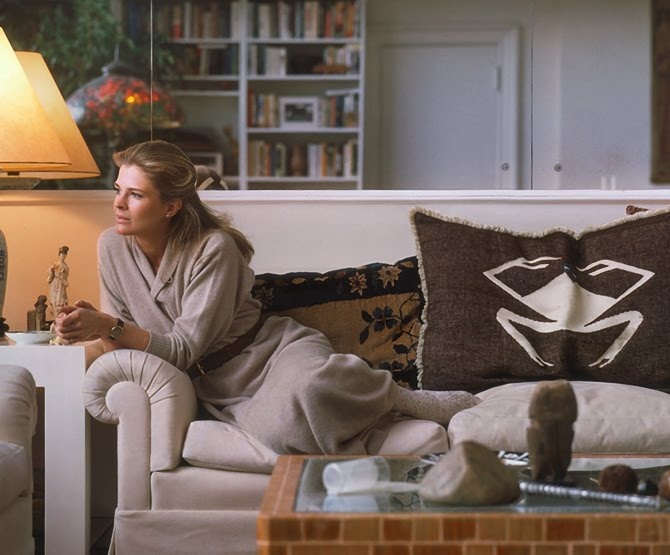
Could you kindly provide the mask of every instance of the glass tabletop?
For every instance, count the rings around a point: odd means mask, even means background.
[[[417,491],[373,491],[332,495],[327,494],[322,481],[323,470],[330,462],[347,460],[340,458],[319,457],[307,458],[304,462],[293,509],[297,512],[351,512],[355,513],[402,512],[495,512],[537,513],[630,512],[647,512],[668,511],[665,503],[645,506],[585,499],[573,499],[548,495],[523,493],[515,503],[495,506],[460,506],[429,502],[423,499]],[[657,483],[664,471],[670,469],[670,457],[622,457],[594,456],[590,457],[573,457],[565,482],[561,486],[597,492],[597,476],[602,469],[612,464],[624,464],[634,468],[640,481],[647,480]],[[419,484],[424,475],[432,468],[439,456],[418,457],[388,457],[392,482]],[[529,468],[520,466],[518,470],[520,481],[531,481]]]

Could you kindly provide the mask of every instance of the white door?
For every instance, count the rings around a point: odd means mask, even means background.
[[[495,32],[488,36],[458,32],[449,36],[431,37],[428,32],[410,36],[385,37],[377,41],[370,35],[372,46],[368,60],[368,83],[366,96],[367,130],[366,159],[366,184],[385,189],[482,189],[517,187],[517,107],[515,79],[503,79],[505,72],[516,71],[514,48],[507,54],[509,67],[505,67],[505,33]],[[505,96],[513,95],[511,103]]]

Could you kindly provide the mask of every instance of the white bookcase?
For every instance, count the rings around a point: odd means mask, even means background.
[[[362,189],[365,51],[365,0],[192,0],[160,3],[155,16],[155,29],[163,36],[167,36],[179,68],[179,77],[167,83],[184,109],[187,126],[230,127],[238,143],[234,171],[224,163],[224,178],[231,189]]]

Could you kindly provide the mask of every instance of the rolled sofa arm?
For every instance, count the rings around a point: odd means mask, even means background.
[[[37,420],[37,406],[35,381],[31,373],[21,366],[0,364],[0,440],[24,446],[30,453],[33,436],[35,432]]]
[[[195,391],[188,376],[169,363],[151,354],[134,350],[117,350],[102,355],[91,364],[84,378],[83,393],[86,408],[91,415],[101,422],[118,425],[118,507],[125,509],[150,509],[150,472],[173,469],[180,464],[185,436],[189,425],[195,419],[197,406]]]

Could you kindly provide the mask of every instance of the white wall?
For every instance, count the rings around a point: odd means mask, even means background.
[[[600,189],[603,181],[607,187],[615,183],[619,189],[651,188],[649,179],[651,154],[650,106],[651,66],[650,0],[412,0],[368,0],[368,40],[374,40],[375,30],[391,27],[434,28],[442,26],[451,28],[496,25],[517,25],[521,28],[520,119],[521,182],[524,188],[547,189]],[[431,87],[431,80],[428,74],[425,79],[417,81],[416,87]],[[366,146],[366,169],[370,169],[368,159],[375,147],[368,142]],[[370,181],[375,182],[377,175],[370,175]],[[366,98],[366,103],[375,102],[374,98]]]
[[[393,261],[415,253],[408,212],[417,205],[480,222],[522,230],[536,230],[558,225],[579,229],[622,217],[626,203],[657,207],[670,204],[670,192],[659,191],[607,192],[596,191],[588,193],[526,191],[492,192],[428,192],[410,191],[390,193],[378,191],[332,192],[248,191],[244,192],[207,192],[202,195],[216,209],[230,213],[236,225],[251,238],[256,248],[253,266],[257,272],[284,272],[294,270],[320,271],[376,261]],[[87,299],[97,304],[99,294],[96,261],[96,244],[99,233],[113,224],[112,191],[8,191],[0,194],[0,225],[7,239],[9,254],[7,294],[3,314],[13,329],[25,329],[26,312],[32,308],[37,296],[47,292],[47,268],[56,258],[60,245],[69,245],[70,284],[68,291],[70,300]]]

